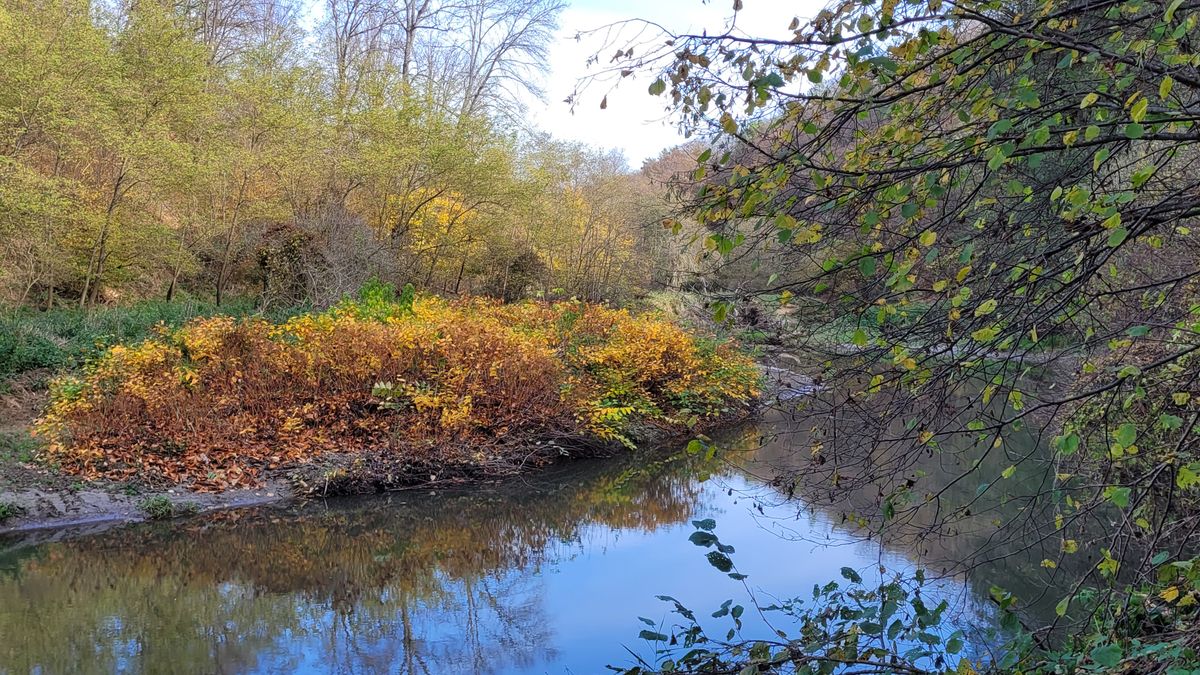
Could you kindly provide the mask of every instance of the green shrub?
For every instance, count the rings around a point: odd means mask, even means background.
[[[163,520],[172,518],[175,514],[175,507],[169,498],[161,495],[157,495],[144,499],[138,503],[138,507],[152,520]]]
[[[25,511],[23,508],[15,504],[7,502],[0,502],[0,523],[4,523],[10,519],[23,515]]]
[[[138,502],[138,507],[152,520],[164,520],[194,514],[200,511],[200,505],[191,501],[176,503],[164,495],[155,495]]]

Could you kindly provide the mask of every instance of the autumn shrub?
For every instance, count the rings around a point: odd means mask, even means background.
[[[501,472],[543,458],[549,447],[632,444],[640,437],[687,432],[742,414],[758,392],[758,369],[734,345],[701,339],[660,318],[581,303],[503,305],[475,298],[453,303],[375,287],[324,312],[297,316],[277,325],[258,318],[202,317],[136,344],[113,346],[78,376],[61,378],[52,383],[52,400],[37,429],[49,441],[44,456],[70,473],[119,478],[133,477],[210,489],[257,484],[265,472],[335,456],[379,460],[391,483],[430,470]]]

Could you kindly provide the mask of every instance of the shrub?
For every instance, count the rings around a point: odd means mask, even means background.
[[[0,525],[10,519],[23,515],[25,511],[20,505],[7,502],[0,502]]]
[[[388,304],[395,291],[377,287],[357,300],[346,300],[328,312],[297,316],[277,326],[259,318],[218,317],[195,320],[135,345],[111,347],[81,375],[52,382],[52,401],[37,429],[50,441],[44,454],[71,473],[120,479],[135,476],[211,489],[256,484],[262,472],[333,455],[383,456],[390,471],[426,472],[425,468],[497,471],[523,463],[537,441],[630,445],[637,432],[680,433],[738,415],[757,394],[758,370],[732,344],[701,341],[662,319],[581,303],[503,305],[478,299],[450,303],[430,297]]]
[[[138,503],[138,507],[152,520],[162,520],[172,518],[175,510],[173,504],[170,499],[162,495],[158,495],[143,500]]]

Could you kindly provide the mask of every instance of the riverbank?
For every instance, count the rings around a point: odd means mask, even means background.
[[[317,495],[324,496],[474,484],[505,479],[565,459],[604,454],[671,439],[686,439],[743,420],[754,408],[764,378],[752,359],[733,342],[687,331],[665,317],[576,302],[503,304],[482,299],[444,300],[403,294],[381,284],[328,310],[273,323],[262,318],[200,317],[175,328],[162,327],[142,342],[109,347],[81,369],[51,378],[49,371],[8,380],[4,451],[0,460],[0,528],[46,526],[103,519],[134,520]]]
[[[85,480],[55,470],[36,460],[42,443],[30,433],[35,420],[48,401],[47,381],[52,377],[50,369],[40,368],[27,371],[9,379],[0,395],[0,533],[58,529],[93,525],[100,526],[288,501],[295,497],[290,482],[281,478],[270,480],[259,489],[232,490],[220,493],[204,493],[174,488],[156,489],[140,481]]]

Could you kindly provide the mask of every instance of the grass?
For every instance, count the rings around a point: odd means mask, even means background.
[[[0,385],[13,376],[28,371],[46,368],[56,370],[72,369],[96,357],[111,345],[138,342],[151,336],[159,323],[175,329],[192,318],[222,314],[245,317],[256,312],[252,299],[236,299],[219,307],[209,302],[185,299],[169,303],[164,301],[144,301],[128,305],[81,309],[76,307],[40,311],[32,308],[0,308]],[[272,313],[268,318],[281,320],[304,310],[297,308]]]
[[[23,462],[29,462],[33,459],[35,452],[40,446],[39,442],[25,431],[0,432],[0,460]]]
[[[20,516],[24,513],[24,509],[18,505],[7,502],[0,502],[0,523],[4,523],[10,519]]]
[[[138,503],[138,507],[152,520],[164,520],[194,514],[199,511],[199,505],[193,502],[174,503],[168,497],[161,495],[156,495],[143,500]]]

